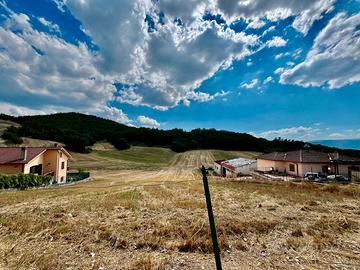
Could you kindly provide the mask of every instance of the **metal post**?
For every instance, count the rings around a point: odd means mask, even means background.
[[[215,258],[216,264],[216,269],[218,270],[222,270],[220,254],[220,252],[218,244],[216,228],[213,213],[211,200],[207,176],[207,172],[204,166],[203,167],[202,165],[201,170],[203,176],[203,180],[205,195],[208,213],[208,215],[210,226],[212,239]]]

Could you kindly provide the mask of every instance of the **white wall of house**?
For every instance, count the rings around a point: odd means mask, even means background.
[[[221,165],[215,162],[214,163],[214,171],[216,174],[221,175],[221,167],[222,169]]]

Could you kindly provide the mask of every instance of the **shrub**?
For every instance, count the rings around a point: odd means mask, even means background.
[[[8,143],[11,144],[19,144],[23,143],[22,137],[21,139],[19,132],[19,129],[13,126],[9,126],[4,132],[1,137]]]
[[[175,152],[184,152],[188,150],[188,148],[184,143],[179,141],[180,140],[174,140],[171,145],[171,150],[173,150]]]
[[[50,184],[51,177],[50,176],[46,176],[30,174],[18,174],[16,175],[0,175],[0,189],[5,189],[14,188],[22,190],[24,190],[30,187],[36,187],[48,185]]]
[[[112,137],[111,142],[114,146],[116,148],[119,150],[125,150],[130,148],[130,146],[127,141],[123,138],[121,138],[115,137],[117,138],[113,138]]]

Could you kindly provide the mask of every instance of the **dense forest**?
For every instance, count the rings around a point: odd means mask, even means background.
[[[0,114],[0,119],[9,120],[20,124],[21,128],[10,127],[3,133],[3,138],[13,143],[17,144],[21,142],[21,137],[30,137],[40,139],[57,141],[65,144],[68,149],[79,152],[86,152],[91,150],[88,148],[98,141],[107,141],[113,144],[117,149],[127,149],[131,145],[154,146],[169,147],[176,152],[180,152],[193,149],[210,149],[233,150],[266,152],[277,151],[286,151],[295,150],[303,148],[306,143],[310,149],[332,152],[338,149],[319,145],[310,144],[300,141],[287,140],[278,138],[271,141],[261,138],[257,138],[248,134],[212,129],[195,129],[191,131],[185,131],[181,129],[164,130],[138,127],[131,127],[109,120],[94,116],[77,113],[56,113],[58,114],[31,116],[22,116],[16,117]],[[351,155],[360,156],[360,151],[354,150],[337,150],[340,152]]]

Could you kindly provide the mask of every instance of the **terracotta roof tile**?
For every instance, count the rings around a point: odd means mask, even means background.
[[[26,164],[42,152],[48,149],[60,150],[63,147],[26,147],[27,154],[26,156],[26,160],[21,159],[21,154],[22,148],[20,147],[0,147],[0,164]]]
[[[256,158],[261,159],[280,161],[287,161],[299,163],[303,162],[306,163],[326,163],[332,160],[353,161],[357,161],[360,159],[352,157],[334,153],[328,153],[311,150],[295,150],[297,151],[283,152],[275,152],[261,155]]]

